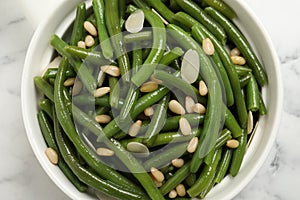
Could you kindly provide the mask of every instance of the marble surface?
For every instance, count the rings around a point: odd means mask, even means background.
[[[0,146],[3,158],[0,167],[0,199],[11,200],[51,200],[55,199],[62,200],[70,199],[47,177],[36,159],[27,140],[21,114],[20,89],[22,69],[27,48],[34,31],[30,23],[26,18],[22,9],[16,0],[2,1],[0,9],[1,16],[0,21],[0,39],[2,47],[0,49],[0,94],[1,98],[0,111],[0,119],[1,135]],[[276,141],[265,163],[251,182],[233,199],[238,200],[262,199],[273,200],[294,200],[299,199],[300,193],[299,187],[300,183],[300,147],[299,143],[300,117],[300,91],[298,87],[300,83],[300,29],[298,21],[300,17],[300,2],[295,0],[287,0],[283,2],[267,0],[245,0],[262,21],[270,35],[280,59],[284,85],[284,102],[282,118]]]

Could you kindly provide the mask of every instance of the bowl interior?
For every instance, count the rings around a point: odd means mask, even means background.
[[[262,164],[270,150],[275,138],[277,130],[282,102],[282,92],[281,79],[279,71],[279,62],[271,42],[265,30],[254,14],[243,1],[232,0],[225,1],[236,10],[238,17],[235,21],[238,26],[246,36],[254,48],[266,69],[270,83],[263,89],[263,94],[269,113],[265,116],[260,118],[258,127],[254,137],[247,151],[241,170],[235,178],[228,176],[208,194],[207,199],[220,199],[224,200],[233,198],[254,176]],[[43,74],[41,68],[49,63],[52,57],[53,50],[49,44],[50,37],[54,33],[62,36],[75,17],[76,1],[63,1],[41,25],[37,29],[33,37],[28,50],[23,72],[21,93],[23,117],[28,139],[37,158],[44,169],[51,179],[72,199],[97,199],[88,194],[78,192],[76,188],[71,184],[60,170],[49,162],[44,153],[46,146],[37,121],[36,114],[38,109],[37,106],[39,95],[36,91],[33,81],[34,76]],[[90,6],[92,2],[88,1],[86,5]]]

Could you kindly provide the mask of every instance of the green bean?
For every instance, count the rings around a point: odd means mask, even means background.
[[[113,108],[118,108],[119,105],[120,91],[119,79],[116,77],[109,76],[108,78],[109,82],[110,91],[109,100],[109,105]]]
[[[150,9],[147,3],[143,0],[133,0],[133,2],[138,8],[143,9]]]
[[[43,110],[52,120],[53,118],[53,113],[52,109],[53,105],[51,101],[52,100],[46,99],[40,99],[38,102],[38,104],[42,111]]]
[[[223,129],[221,134],[217,140],[216,143],[215,149],[219,149],[220,148],[225,144],[227,140],[232,139],[231,132],[230,130],[229,132],[229,130],[225,128],[226,129]]]
[[[165,195],[175,188],[178,184],[179,184],[189,176],[190,172],[189,170],[191,165],[191,161],[188,162],[183,165],[185,166],[183,166],[175,172],[175,174],[164,183],[160,188],[160,192],[164,195]]]
[[[239,76],[242,76],[250,72],[252,72],[252,70],[248,67],[246,66],[234,65],[236,71]]]
[[[149,158],[143,163],[144,168],[147,170],[148,170],[152,167],[158,168],[163,166],[171,162],[173,159],[178,158],[186,152],[186,150],[188,143],[186,142],[185,142],[178,144],[177,142],[176,144],[171,146],[167,146],[164,148],[158,150]]]
[[[50,124],[50,122],[46,115],[43,111],[39,111],[38,114],[38,121],[43,135],[48,147],[49,147],[56,151],[58,155],[58,161],[57,165],[65,175],[74,185],[80,192],[84,192],[87,190],[87,186],[78,179],[73,173],[67,165],[63,159],[59,150],[57,146],[53,128],[53,126],[52,121]]]
[[[230,164],[233,151],[232,149],[226,148],[225,149],[225,153],[224,151],[220,162],[218,166],[217,171],[214,182],[216,183],[220,183],[226,174],[228,170]]]
[[[83,105],[92,105],[105,106],[109,106],[109,95],[103,95],[105,96],[95,98],[94,96],[88,95],[82,94],[84,95],[80,95],[74,96],[72,100],[74,104],[79,106]]]
[[[147,193],[151,199],[160,200],[164,200],[163,196],[155,185],[151,178],[140,163],[136,160],[134,156],[122,147],[119,142],[111,138],[112,144],[107,146],[112,149],[116,154],[118,158],[122,161],[133,174],[133,175],[140,183],[144,188]]]
[[[139,95],[139,91],[137,87],[133,84],[131,82],[129,90],[123,105],[120,112],[120,120],[123,121],[128,118],[133,107]],[[143,61],[142,60],[142,50],[137,48],[137,43],[134,47],[133,53],[132,57],[133,61],[132,64],[133,68],[132,73],[133,74],[137,73],[138,70]]]
[[[166,46],[166,32],[165,27],[159,16],[147,9],[142,9],[148,22],[150,23],[152,27],[153,37],[153,44],[150,52],[139,71],[132,77],[131,81],[138,87],[144,83],[150,76],[153,72],[156,66],[159,62],[163,56]]]
[[[64,158],[68,165],[77,177],[79,177],[82,181],[96,189],[99,190],[109,196],[124,199],[130,200],[131,199],[139,199],[144,198],[141,194],[137,194],[133,191],[130,192],[121,186],[117,186],[116,184],[113,184],[108,181],[101,178],[92,170],[83,166],[81,166],[76,156],[73,152],[71,145],[68,140],[68,139],[65,134],[61,131],[57,131],[55,134],[56,138],[60,151],[61,151]]]
[[[196,19],[202,24],[211,32],[212,32],[219,41],[224,45],[226,44],[227,37],[225,32],[223,28],[214,20],[201,9],[197,4],[190,0],[176,0],[176,3],[188,14],[192,16]]]
[[[232,42],[233,41],[242,54],[245,58],[249,66],[253,71],[253,73],[257,81],[261,87],[264,86],[267,82],[267,76],[259,60],[248,42],[245,37],[238,29],[233,23],[216,10],[210,7],[209,7],[205,9],[206,14],[207,13],[218,22],[220,23],[228,35],[228,36]]]
[[[171,90],[174,88],[180,89],[185,95],[190,96],[195,98],[196,95],[195,92],[192,87],[194,87],[193,86],[189,84],[184,80],[166,72],[161,70],[155,70],[153,74],[155,78],[162,81],[163,82],[162,84],[167,87]]]
[[[238,75],[235,70],[232,63],[231,59],[228,54],[226,50],[211,33],[209,33],[205,27],[199,25],[195,25],[192,29],[192,35],[193,35],[197,32],[202,32],[206,33],[213,43],[215,48],[219,55],[222,61],[227,72],[228,77],[230,81],[234,97],[234,103],[236,108],[239,121],[241,127],[245,127],[247,123],[247,111],[245,102],[243,97],[242,94],[239,80]]]
[[[207,110],[204,121],[203,132],[200,136],[197,150],[194,154],[192,159],[192,163],[191,172],[195,172],[200,165],[199,164],[202,158],[209,152],[218,136],[219,130],[221,126],[219,122],[222,121],[222,117],[224,117],[223,105],[222,100],[222,93],[220,84],[218,81],[218,77],[211,64],[209,59],[204,53],[195,40],[193,39],[185,32],[179,27],[170,24],[166,26],[171,30],[171,35],[176,38],[177,38],[181,45],[188,49],[192,49],[196,50],[199,55],[201,68],[200,72],[206,83],[210,92],[208,93],[208,97]]]
[[[211,164],[212,165],[205,165],[203,171],[201,172],[199,177],[196,182],[192,187],[187,190],[187,192],[190,196],[191,197],[195,197],[201,193],[206,187],[208,184],[214,177],[215,172],[222,154],[222,149],[220,148],[214,152],[213,160]]]
[[[235,117],[228,108],[226,108],[225,113],[225,119],[224,123],[225,127],[229,129],[232,133],[233,137],[236,138],[240,136],[241,136],[242,132],[242,130],[235,118]]]
[[[70,43],[72,45],[77,45],[78,41],[82,40],[83,38],[84,33],[84,29],[83,25],[86,17],[86,6],[84,2],[80,2],[77,6],[76,15],[74,22],[71,38]]]
[[[170,2],[169,6],[171,10],[175,11],[179,11],[181,9],[176,2],[176,0],[170,0]]]
[[[156,90],[152,92],[146,94],[138,99],[132,111],[131,115],[132,119],[134,119],[142,112],[148,107],[152,105],[158,101],[170,91],[168,89],[164,87],[161,87]],[[117,117],[114,119],[108,124],[104,127],[104,132],[106,136],[106,137],[110,138],[121,130],[117,123],[119,119],[118,118],[120,117]]]
[[[234,99],[232,90],[231,86],[227,73],[221,60],[218,53],[216,51],[211,57],[214,62],[214,63],[218,70],[222,79],[226,94],[226,98],[227,102],[226,102],[228,106],[232,106],[234,102]],[[181,22],[185,24],[191,24],[189,25],[191,28],[196,24],[200,24],[190,16],[188,14],[181,12],[179,12],[174,16],[174,20],[177,21]],[[202,43],[203,40],[207,38],[207,34],[201,31],[196,31],[193,29],[192,28],[193,33],[193,37],[199,42]]]
[[[113,49],[114,49],[119,66],[123,81],[128,82],[130,81],[130,64],[129,57],[126,51],[121,29],[120,24],[120,19],[118,11],[119,7],[119,0],[105,0],[105,11],[106,15],[105,16],[107,29],[111,38]]]
[[[93,8],[96,20],[96,24],[98,32],[98,36],[100,43],[101,48],[103,53],[103,55],[106,59],[110,59],[113,58],[113,48],[112,48],[108,33],[105,20],[106,13],[105,10],[104,1],[102,0],[92,0]]]
[[[204,0],[205,3],[210,6],[214,8],[230,19],[232,19],[236,17],[236,15],[235,11],[222,0]]]
[[[260,92],[259,97],[260,99],[259,112],[260,115],[266,115],[267,113],[267,109],[261,94]]]
[[[237,139],[239,142],[239,146],[235,149],[233,150],[233,154],[229,171],[232,176],[236,176],[238,172],[240,169],[244,156],[246,150],[247,142],[247,132],[244,128],[242,131],[242,135],[238,138]]]
[[[45,73],[44,72],[43,78],[47,80],[51,78],[55,78],[57,73],[57,70],[59,69],[55,68],[48,68]],[[66,72],[66,78],[68,78],[75,77],[76,75],[76,74],[73,69],[69,68],[68,68]]]
[[[174,13],[160,0],[146,0],[147,3],[152,7],[164,18],[170,23],[173,23],[173,17]]]
[[[180,47],[176,47],[174,48],[165,54],[162,58],[159,63],[161,65],[157,66],[157,69],[162,69],[166,66],[170,65],[173,61],[180,57],[184,54],[184,52]]]
[[[248,85],[249,82],[252,76],[253,76],[252,73],[248,73],[244,75],[240,77],[239,76],[240,87],[243,88]]]
[[[246,91],[247,107],[248,110],[255,111],[259,110],[260,102],[259,91],[257,83],[253,75],[252,75],[247,85]]]
[[[132,33],[124,35],[123,40],[126,43],[131,43],[143,41],[151,41],[152,39],[152,31],[143,31],[136,33]]]
[[[207,182],[207,185],[202,191],[199,195],[200,200],[201,199],[204,199],[205,197],[215,184],[214,180],[215,176]]]
[[[202,129],[200,128],[198,129],[192,129],[191,134],[188,136],[183,136],[181,133],[177,132],[163,132],[157,135],[154,142],[152,144],[146,143],[147,147],[153,147],[157,146],[164,145],[171,143],[185,142],[191,140],[193,137],[201,135],[200,134]],[[136,137],[136,138],[125,139],[121,141],[122,146],[126,147],[129,142],[137,142],[144,143],[144,138],[140,137]],[[127,135],[126,132],[125,134]]]
[[[69,59],[68,60],[73,67],[80,79],[85,86],[89,92],[93,94],[94,91],[97,85],[95,80],[86,65],[74,58],[64,49],[67,45],[63,40],[56,35],[53,35],[51,38],[50,42],[52,46],[56,49],[57,52],[63,56],[65,56]]]
[[[121,185],[125,187],[129,187],[133,185],[131,182],[121,175],[101,162],[98,158],[83,142],[79,136],[74,126],[73,121],[69,113],[70,112],[68,107],[69,103],[66,103],[66,100],[63,94],[63,88],[64,88],[63,84],[65,77],[65,72],[68,64],[66,58],[64,57],[59,67],[58,73],[56,79],[55,78],[54,94],[55,110],[56,108],[57,117],[64,131],[68,136],[76,148],[79,153],[89,166],[102,177],[112,181]],[[76,106],[72,106],[72,111],[76,111]],[[72,115],[76,117],[76,114]]]
[[[54,100],[53,90],[54,91],[52,84],[51,86],[46,80],[45,80],[41,77],[37,76],[35,77],[34,78],[34,83],[37,88],[48,98],[52,101]]]
[[[94,50],[86,49],[75,46],[66,46],[64,49],[70,54],[75,57],[86,60],[94,64],[100,65],[111,64],[109,63],[114,63],[114,61],[105,59],[101,53],[101,52]]]
[[[162,98],[158,104],[156,105],[155,110],[148,128],[145,134],[145,138],[144,142],[149,145],[154,145],[152,144],[156,141],[157,135],[161,130],[165,123],[167,114],[168,105],[170,97],[170,95],[166,95],[166,96]]]

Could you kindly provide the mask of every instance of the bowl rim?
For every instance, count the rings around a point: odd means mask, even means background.
[[[33,111],[28,109],[28,104],[33,103],[28,101],[28,92],[31,88],[28,82],[29,72],[33,58],[32,57],[39,40],[42,36],[43,32],[50,23],[55,20],[57,12],[64,11],[65,7],[69,8],[70,13],[74,9],[77,4],[75,1],[61,1],[51,13],[38,27],[33,36],[29,45],[25,60],[21,84],[21,103],[23,120],[28,140],[34,153],[40,164],[50,178],[65,194],[73,199],[79,199],[78,192],[74,192],[74,187],[72,188],[68,185],[65,184],[57,174],[57,172],[45,158],[44,153],[40,151],[39,145],[36,140],[33,139],[36,132],[32,127],[32,120],[29,114]],[[275,116],[272,116],[273,120],[272,133],[264,147],[261,155],[256,160],[256,165],[254,165],[250,172],[246,172],[243,176],[244,180],[239,183],[237,188],[231,190],[231,193],[227,194],[226,199],[230,199],[237,195],[254,177],[263,164],[271,149],[275,140],[280,122],[283,103],[283,93],[282,80],[280,70],[280,63],[277,54],[273,45],[271,39],[262,23],[261,22],[246,2],[237,0],[225,0],[229,5],[234,4],[239,4],[251,17],[251,18],[258,27],[266,42],[274,63],[274,67],[277,82],[276,93],[276,106]],[[230,176],[227,181],[230,181]],[[84,198],[84,194],[81,199]],[[208,199],[210,198],[208,194]],[[89,199],[88,196],[85,197]]]

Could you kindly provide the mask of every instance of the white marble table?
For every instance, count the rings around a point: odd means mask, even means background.
[[[0,11],[1,15],[0,22],[0,94],[1,98],[0,111],[0,122],[1,132],[0,147],[3,156],[0,167],[0,199],[11,200],[54,200],[52,199],[63,200],[69,199],[47,176],[39,164],[33,153],[27,140],[21,114],[20,97],[20,89],[22,69],[27,48],[34,30],[25,17],[22,9],[15,0],[1,2]],[[300,182],[300,139],[299,135],[300,125],[300,103],[299,99],[300,93],[300,28],[298,20],[300,16],[300,1],[292,0],[281,1],[277,0],[245,0],[259,17],[270,34],[280,58],[284,84],[284,109],[281,122],[276,141],[266,161],[255,177],[250,183],[234,200],[242,200],[259,199],[272,200],[295,200],[300,198],[300,192],[299,188]]]

